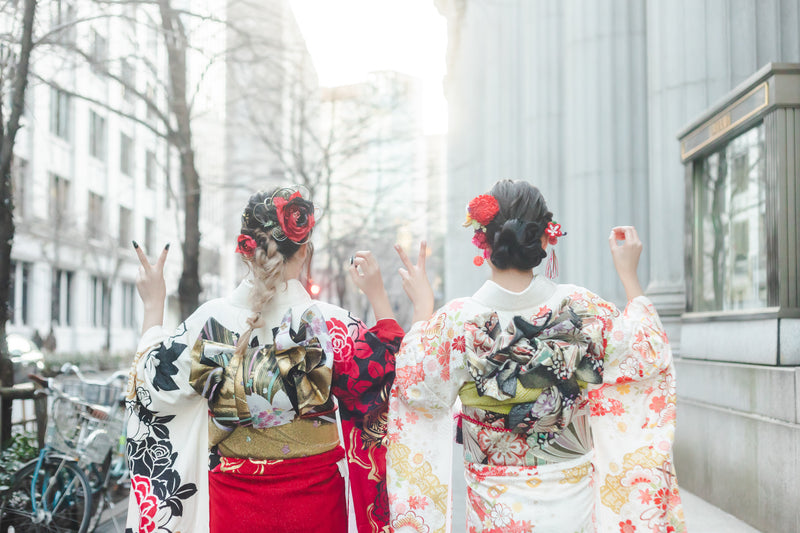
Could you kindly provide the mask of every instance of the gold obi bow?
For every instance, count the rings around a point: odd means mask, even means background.
[[[302,315],[297,332],[291,328],[292,316],[291,309],[285,314],[279,326],[273,329],[274,344],[260,346],[255,338],[244,355],[234,354],[238,335],[225,328],[212,318],[206,325],[194,349],[190,382],[195,391],[207,398],[212,418],[211,445],[217,444],[236,427],[247,426],[264,429],[289,423],[298,418],[311,418],[332,413],[335,408],[330,393],[332,373],[323,344],[330,345],[327,327],[316,307],[311,307]]]

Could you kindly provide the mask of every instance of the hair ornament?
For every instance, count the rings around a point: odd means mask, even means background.
[[[484,194],[474,198],[468,203],[467,210],[466,220],[463,225],[465,227],[472,227],[474,231],[472,242],[479,249],[483,250],[483,254],[474,257],[473,262],[474,266],[482,266],[486,259],[490,258],[490,248],[486,234],[486,226],[492,222],[499,212],[499,204],[495,196]]]
[[[550,245],[556,245],[559,237],[565,236],[568,234],[562,231],[561,225],[554,221],[550,221],[545,229],[545,232],[548,236],[548,241]],[[551,249],[549,255],[545,270],[545,276],[551,280],[556,278],[559,273],[558,260],[556,254],[555,249]]]
[[[561,225],[554,221],[550,221],[545,229],[545,232],[548,236],[548,241],[550,245],[556,245],[559,237],[565,236],[568,234],[562,231]]]
[[[288,239],[297,244],[306,244],[315,223],[315,209],[314,204],[303,197],[298,187],[284,187],[276,190],[270,198],[266,198],[262,203],[256,205],[253,209],[253,217],[260,223],[264,230],[271,232],[273,239],[280,242]],[[269,216],[274,207],[275,219]]]
[[[237,239],[236,253],[239,253],[246,257],[252,257],[254,254],[257,247],[257,244],[254,238],[250,235],[240,234]]]
[[[463,226],[467,228],[471,226],[477,230],[479,229],[484,230],[487,225],[492,222],[499,211],[499,204],[495,196],[484,194],[471,199],[467,207],[467,216]]]

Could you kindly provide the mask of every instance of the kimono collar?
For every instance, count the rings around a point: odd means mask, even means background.
[[[296,279],[289,279],[284,287],[279,287],[276,293],[269,303],[270,307],[278,309],[282,312],[291,307],[296,307],[304,309],[311,305],[313,301],[301,283]],[[253,288],[253,284],[252,279],[248,277],[242,281],[232,293],[227,298],[230,304],[237,307],[250,308],[249,295]]]
[[[556,284],[542,276],[535,275],[530,285],[521,292],[513,292],[506,289],[491,280],[487,280],[479,290],[471,298],[484,306],[501,310],[512,311],[526,309],[537,305],[551,297],[556,289]]]

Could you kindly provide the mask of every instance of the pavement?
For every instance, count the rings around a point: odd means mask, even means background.
[[[682,489],[681,495],[689,533],[761,533],[760,531],[731,515],[696,496]]]
[[[703,500],[695,495],[683,490],[681,494],[689,533],[763,533],[744,522]],[[96,533],[123,533],[128,500],[118,501],[114,508],[105,513],[104,520],[96,530]],[[464,500],[459,497],[459,487],[454,485],[454,521],[452,533],[466,533],[463,517],[464,513]]]

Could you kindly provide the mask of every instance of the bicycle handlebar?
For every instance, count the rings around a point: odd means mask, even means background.
[[[109,385],[118,380],[127,379],[128,375],[128,371],[121,370],[114,372],[111,376],[104,380],[88,379],[84,376],[79,367],[70,363],[65,363],[61,368],[61,373],[64,374],[74,373],[82,383],[105,386]]]

